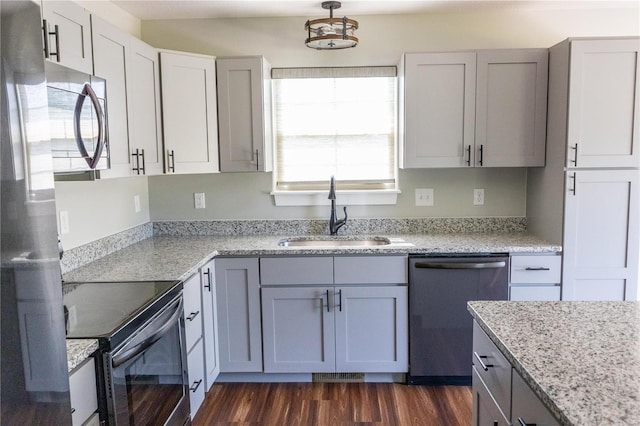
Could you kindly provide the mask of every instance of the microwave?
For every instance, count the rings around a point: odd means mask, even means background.
[[[57,64],[47,62],[45,66],[47,82],[48,109],[53,168],[57,179],[65,180],[64,175],[86,175],[82,177],[69,178],[92,179],[99,177],[99,171],[109,168],[109,155],[107,113],[106,81],[102,78],[70,69]]]

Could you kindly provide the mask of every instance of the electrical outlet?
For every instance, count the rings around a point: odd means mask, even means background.
[[[73,327],[77,326],[78,321],[77,314],[77,310],[76,305],[73,305],[69,307],[68,312],[68,323],[69,327]]]
[[[141,211],[140,200],[140,196],[138,195],[134,195],[134,207],[135,213],[139,213]]]
[[[473,202],[474,205],[484,205],[484,189],[474,189]]]
[[[431,188],[415,188],[415,206],[434,206],[434,190]]]
[[[59,213],[60,229],[60,233],[61,235],[68,234],[70,231],[69,220],[69,216],[68,211],[62,211],[62,209]]]
[[[194,193],[194,205],[196,209],[204,209],[205,207],[205,194],[203,193]]]

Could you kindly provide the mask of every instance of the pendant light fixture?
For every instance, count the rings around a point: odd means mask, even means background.
[[[354,34],[358,27],[358,22],[347,17],[337,18],[333,18],[333,10],[341,8],[341,2],[337,1],[326,1],[322,3],[322,9],[329,9],[331,17],[312,20],[308,20],[305,25],[305,29],[308,33],[308,37],[305,42],[306,46],[312,48],[319,50],[329,50],[349,48],[354,47],[358,44],[359,40]]]

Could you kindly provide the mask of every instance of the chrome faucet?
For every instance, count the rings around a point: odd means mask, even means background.
[[[331,213],[329,223],[329,229],[330,235],[337,235],[338,230],[344,225],[346,224],[347,218],[347,206],[344,207],[344,218],[337,220],[336,209],[335,180],[333,175],[330,180],[330,187],[328,199],[331,200]]]

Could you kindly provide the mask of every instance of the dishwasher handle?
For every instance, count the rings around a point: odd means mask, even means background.
[[[506,261],[489,261],[487,262],[435,262],[431,263],[421,262],[416,262],[415,265],[416,268],[425,269],[498,269],[506,267]]]

